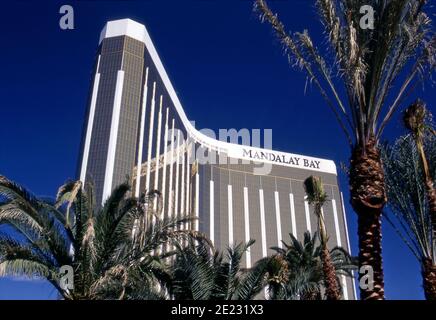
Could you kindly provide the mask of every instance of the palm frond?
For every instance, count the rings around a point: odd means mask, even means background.
[[[382,154],[387,185],[388,201],[388,209],[386,213],[397,232],[413,252],[421,260],[426,258],[435,259],[435,245],[432,239],[432,233],[431,218],[428,204],[426,196],[426,189],[423,168],[420,161],[419,152],[411,135],[407,135],[399,138],[392,146],[383,145]],[[433,180],[436,176],[436,140],[434,135],[426,133],[423,137],[423,142],[426,152],[429,157],[429,170]]]
[[[78,193],[82,190],[82,181],[69,181],[60,187],[57,193],[56,198],[55,208],[59,208],[62,205],[66,203],[67,206],[66,211],[65,223],[67,228],[70,226],[70,211],[72,204],[76,201]]]

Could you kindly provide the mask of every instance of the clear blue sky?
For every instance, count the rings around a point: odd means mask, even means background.
[[[332,159],[338,164],[341,189],[345,196],[352,252],[357,254],[356,217],[348,203],[347,179],[340,167],[340,162],[347,163],[350,152],[347,144],[332,115],[315,89],[310,89],[305,93],[305,78],[303,74],[290,68],[268,25],[260,24],[252,9],[252,0],[203,0],[83,1],[15,1],[3,3],[0,13],[0,26],[2,37],[0,55],[1,66],[0,89],[0,173],[24,185],[39,196],[54,196],[59,185],[74,176],[92,69],[100,32],[107,20],[129,17],[146,25],[190,119],[195,120],[197,128],[268,128],[273,129],[273,148],[278,150]],[[387,223],[383,223],[383,236],[386,294],[389,299],[423,299],[419,265]],[[324,44],[311,0],[280,0],[272,4],[290,30],[299,31],[308,28],[320,44]],[[48,283],[22,280],[0,279],[0,298],[56,298],[56,293]],[[59,27],[59,9],[62,4],[71,4],[75,10],[75,30],[62,31]],[[391,140],[404,132],[398,115],[391,123],[384,138]],[[415,92],[430,103],[435,103],[436,94],[428,85],[424,90]]]

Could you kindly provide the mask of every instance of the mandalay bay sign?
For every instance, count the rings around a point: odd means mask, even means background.
[[[172,150],[171,144],[175,150],[180,148],[188,150],[189,158],[189,163],[206,164],[254,164],[253,168],[254,174],[263,175],[270,175],[273,165],[287,166],[302,169],[337,174],[335,165],[333,161],[306,156],[275,151],[272,150],[272,129],[264,129],[262,135],[259,129],[247,130],[249,129],[220,129],[218,137],[216,136],[214,131],[210,129],[203,129],[196,131],[200,134],[196,136],[189,135],[185,141],[183,134],[179,129],[169,130],[167,143],[168,147],[167,150]],[[176,141],[184,141],[183,144]],[[260,140],[263,135],[263,141]]]
[[[316,158],[300,155],[281,152],[265,149],[242,146],[240,151],[239,149],[239,156],[235,155],[230,152],[228,156],[235,157],[255,163],[254,173],[261,175],[270,173],[273,165],[277,165],[286,166],[314,171],[318,171],[337,175],[335,163],[330,160]]]
[[[243,158],[249,158],[255,161],[267,161],[274,162],[282,164],[287,164],[292,165],[297,167],[301,166],[310,169],[320,169],[321,160],[312,160],[305,158],[288,154],[282,154],[274,152],[260,151],[255,151],[251,150],[243,149]]]

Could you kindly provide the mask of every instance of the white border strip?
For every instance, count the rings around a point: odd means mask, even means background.
[[[145,125],[146,106],[147,102],[148,86],[148,77],[149,69],[147,66],[146,70],[145,81],[143,89],[143,98],[141,114],[140,133],[138,150],[137,161],[136,183],[135,192],[135,197],[139,198],[140,190],[140,186],[141,172],[143,160],[143,149]]]
[[[94,120],[96,105],[98,93],[100,78],[99,68],[100,62],[100,54],[98,57],[96,72],[94,79],[91,101],[86,134],[84,150],[82,158],[82,162],[81,169],[80,179],[83,185],[85,184],[90,147]]]
[[[344,300],[349,300],[348,290],[346,280],[345,275],[341,275],[340,278],[341,276],[341,282],[343,290],[343,294]]]
[[[194,225],[195,231],[199,231],[199,190],[199,185],[200,181],[199,177],[199,173],[197,172],[195,176],[195,217],[196,219]]]
[[[307,200],[304,200],[305,216],[307,229],[311,234],[312,232],[310,216],[310,212],[309,205]]]
[[[214,243],[214,218],[215,220],[214,213],[214,181],[212,180],[210,180],[210,222],[210,239],[212,243],[213,245]]]
[[[233,231],[233,200],[232,189],[232,185],[228,185],[228,224],[229,242],[229,246],[233,246],[234,242]]]
[[[261,230],[262,254],[263,258],[267,256],[267,250],[266,231],[265,217],[264,198],[264,194],[263,189],[259,189],[259,198],[260,210]]]
[[[297,229],[295,213],[294,195],[291,193],[289,194],[290,206],[291,216],[292,230],[292,234],[296,239],[297,237]]]
[[[275,205],[276,219],[277,235],[278,247],[281,248],[282,248],[282,243],[283,237],[282,239],[281,222],[280,209],[279,192],[277,191],[276,190],[274,194],[275,198]]]
[[[334,220],[335,230],[337,242],[337,246],[342,246],[342,244],[340,232],[338,217],[336,202],[336,201],[337,200],[333,199],[331,201],[333,210]],[[345,300],[349,300],[348,289],[346,282],[345,276],[343,274],[341,277],[341,281],[343,292],[344,298]]]
[[[345,232],[347,245],[348,251],[350,255],[352,254],[351,249],[349,236],[348,231],[348,226],[346,213],[344,203],[344,199],[343,194],[344,193],[340,192],[341,204],[343,215],[345,227]],[[354,271],[352,271],[353,276],[352,283],[353,290],[354,294],[354,298],[357,299],[357,298],[356,286],[354,276]]]
[[[248,188],[244,187],[243,191],[244,195],[244,208],[245,236],[245,241],[247,244],[250,240],[250,228],[249,209]],[[251,268],[251,248],[248,248],[246,252],[246,266],[247,268]]]
[[[342,246],[342,244],[340,232],[338,218],[336,203],[335,199],[333,199],[331,200],[333,211],[334,221],[336,237],[337,246]]]
[[[351,251],[349,238],[348,233],[347,219],[344,205],[343,194],[344,193],[340,192],[341,200],[342,209],[343,213],[345,228],[346,237],[347,243],[347,248],[350,255],[351,255]]]

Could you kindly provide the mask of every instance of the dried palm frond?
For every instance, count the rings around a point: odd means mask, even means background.
[[[367,0],[364,5],[372,7],[375,13],[374,29],[362,28],[360,10],[363,4],[359,1],[345,0],[316,0],[316,7],[328,38],[329,48],[324,54],[319,53],[307,31],[300,33],[290,33],[286,31],[284,25],[268,6],[266,0],[256,0],[254,8],[260,15],[261,22],[269,22],[293,66],[297,66],[305,71],[310,81],[318,89],[337,119],[350,144],[365,146],[370,137],[379,138],[394,113],[405,99],[416,87],[417,83],[425,80],[434,72],[436,57],[436,38],[431,25],[432,21],[425,11],[427,0]],[[341,83],[346,90],[340,90]]]

